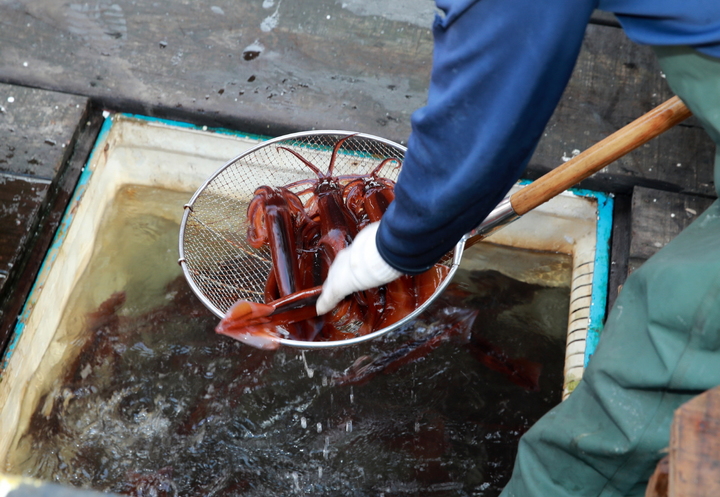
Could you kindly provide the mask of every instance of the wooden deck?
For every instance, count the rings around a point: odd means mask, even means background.
[[[424,103],[432,55],[432,1],[398,2],[314,0],[303,2],[233,2],[229,0],[186,2],[138,2],[101,0],[91,4],[18,0],[0,3],[0,351],[4,347],[100,126],[103,108],[269,135],[314,128],[359,130],[403,142],[410,132],[410,114]],[[616,194],[609,301],[613,302],[627,275],[692,221],[715,197],[712,168],[714,145],[692,118],[586,180],[581,186]],[[574,75],[525,174],[535,179],[672,96],[650,49],[630,43],[611,16],[598,12],[590,25]]]
[[[648,484],[646,497],[712,497],[720,494],[720,387],[716,387],[692,399],[678,408],[675,414],[671,429],[670,445],[667,450],[669,454],[661,460]]]

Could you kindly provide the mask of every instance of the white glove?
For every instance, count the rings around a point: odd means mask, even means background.
[[[376,235],[379,225],[378,221],[367,226],[357,235],[352,244],[338,253],[329,270],[327,279],[324,283],[322,292],[316,304],[316,309],[319,316],[334,309],[341,300],[352,293],[380,286],[399,278],[403,274],[386,263],[377,250],[376,241]]]

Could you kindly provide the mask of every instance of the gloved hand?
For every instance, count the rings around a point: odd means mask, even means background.
[[[316,304],[317,314],[321,315],[333,310],[338,303],[345,297],[355,292],[384,285],[403,275],[386,263],[377,250],[376,241],[376,235],[379,225],[379,221],[366,226],[356,237],[351,245],[338,253],[330,268],[320,296]]]

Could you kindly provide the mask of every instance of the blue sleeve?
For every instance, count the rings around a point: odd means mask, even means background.
[[[438,0],[437,5],[445,13],[435,18],[433,65],[427,105],[414,113],[406,158],[395,190],[396,198],[383,218],[378,235],[378,249],[388,264],[405,273],[416,274],[429,268],[454,246],[464,233],[477,226],[502,199],[524,170],[564,90],[577,58],[588,21],[597,0]]]
[[[639,44],[659,46],[690,46],[702,53],[720,59],[720,2],[716,0],[693,0],[689,2],[682,2],[675,0],[600,0],[598,8],[614,13],[629,38]]]

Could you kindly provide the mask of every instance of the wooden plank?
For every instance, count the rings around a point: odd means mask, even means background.
[[[46,198],[50,182],[45,180],[35,180],[31,178],[0,174],[0,227],[0,277],[0,295],[13,267],[18,263],[26,244],[31,237],[42,205]]]
[[[77,181],[93,147],[103,121],[102,113],[97,109],[88,108],[83,120],[83,125],[79,128],[77,136],[71,145],[71,154],[66,163],[51,185],[45,200],[45,205],[38,216],[36,228],[32,231],[32,237],[22,246],[22,256],[18,258],[18,262],[12,269],[4,288],[0,289],[0,356],[5,349],[14,329],[17,318],[26,300],[64,213],[66,207],[74,191]]]
[[[52,181],[66,159],[77,127],[85,111],[87,98],[13,85],[0,84],[0,172],[28,175],[34,178]]]
[[[632,198],[631,237],[629,256],[630,272],[638,267],[646,260],[667,244],[702,213],[714,200],[710,198],[650,189],[639,187],[634,190]]]
[[[10,315],[19,309],[19,302],[10,303],[14,299],[25,299],[22,291],[16,291],[19,285],[29,287],[34,277],[34,273],[26,271],[27,253],[41,226],[40,221],[55,195],[58,184],[58,174],[66,162],[75,141],[76,131],[86,112],[87,98],[18,86],[0,84],[0,235],[0,324],[15,317]],[[6,334],[0,327],[0,351],[4,346]],[[28,280],[18,283],[23,277]],[[64,209],[64,205],[56,208]]]
[[[0,354],[4,349],[18,314],[28,294],[78,177],[100,125],[102,116],[98,109],[90,118],[87,99],[29,88],[0,85],[0,93],[13,96],[11,102],[3,103],[4,111],[0,116],[0,147],[12,143],[13,153],[5,155],[5,162],[0,163],[0,259]]]
[[[696,397],[684,404],[676,411],[671,428],[669,463],[668,495],[674,497],[707,497],[720,495],[720,387],[716,387]]]
[[[611,262],[608,280],[607,309],[611,309],[628,275],[628,257],[630,248],[631,234],[631,215],[632,199],[630,195],[620,194],[614,196],[613,221],[611,245]]]
[[[604,26],[590,25],[574,73],[559,105],[550,122],[527,171],[528,177],[535,178],[589,147],[653,108],[672,96],[651,49],[631,43],[620,29]],[[691,118],[607,167],[582,184],[584,187],[606,191],[631,193],[633,187],[638,185],[652,188],[714,196],[713,173],[714,145],[695,119]]]
[[[657,465],[655,470],[648,482],[645,497],[668,497],[669,472],[670,468],[669,461],[669,456],[664,456]]]

